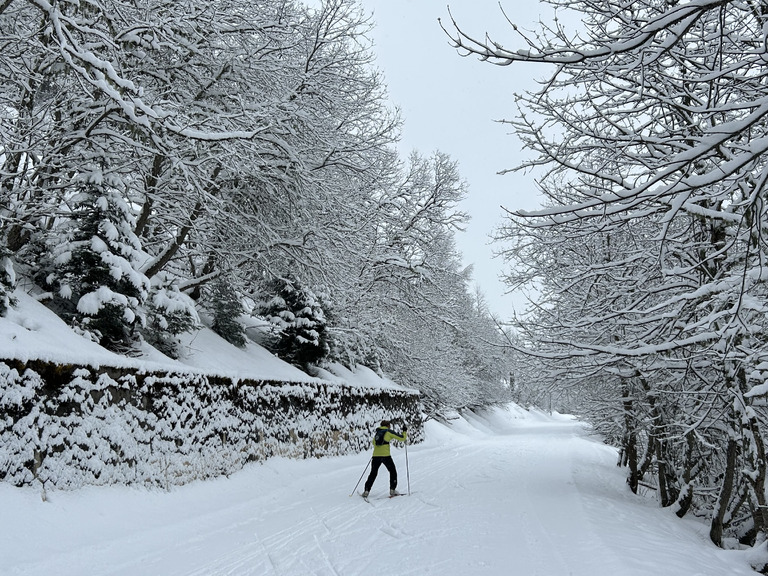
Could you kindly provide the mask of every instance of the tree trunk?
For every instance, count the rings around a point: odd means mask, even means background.
[[[637,493],[640,477],[638,473],[638,461],[636,427],[636,419],[634,413],[633,399],[628,385],[623,385],[622,390],[624,421],[624,433],[622,450],[625,464],[629,467],[629,475],[627,479],[629,486],[633,493]]]
[[[722,548],[722,540],[724,528],[724,521],[729,502],[733,492],[736,470],[738,450],[738,444],[735,439],[731,437],[728,441],[726,452],[726,468],[723,474],[723,478],[720,493],[714,508],[710,531],[710,538],[713,543]]]
[[[693,457],[694,449],[694,441],[695,437],[692,430],[685,435],[686,440],[685,463],[682,478],[682,486],[681,491],[677,499],[677,504],[678,508],[675,513],[680,518],[684,517],[691,505],[693,500],[693,470],[696,465]]]
[[[138,237],[142,237],[150,219],[154,202],[153,198],[157,191],[157,187],[160,175],[162,171],[164,163],[164,157],[159,154],[155,154],[151,171],[149,175],[145,178],[145,199],[143,207],[135,226],[134,232]]]
[[[656,443],[656,455],[658,482],[660,502],[662,507],[668,507],[673,503],[673,499],[670,496],[670,488],[667,481],[667,468],[665,443],[658,441]]]
[[[674,476],[669,473],[667,441],[665,439],[665,420],[656,398],[647,380],[638,374],[640,382],[646,394],[646,398],[651,410],[651,431],[649,441],[649,458],[655,453],[657,468],[659,495],[662,507],[672,506],[677,498],[678,490],[674,483],[670,484],[670,480],[674,480]],[[651,451],[651,444],[653,440],[655,450]]]
[[[751,498],[753,499],[752,512],[754,524],[756,542],[760,542],[768,527],[768,508],[766,504],[765,484],[766,478],[765,455],[765,446],[756,417],[752,416],[748,421],[746,427],[750,435],[753,448],[750,452],[750,462],[753,469],[751,474],[746,475],[751,489]]]

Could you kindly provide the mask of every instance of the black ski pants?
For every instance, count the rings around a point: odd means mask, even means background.
[[[390,475],[390,490],[395,490],[397,486],[397,471],[393,460],[391,456],[373,456],[371,464],[371,471],[365,484],[365,491],[370,492],[378,473],[379,469],[382,464],[386,467]]]

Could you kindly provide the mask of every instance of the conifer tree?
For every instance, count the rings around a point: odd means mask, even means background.
[[[174,283],[168,286],[153,286],[147,301],[147,324],[142,333],[147,342],[165,354],[173,358],[178,358],[179,354],[178,349],[179,342],[177,336],[182,333],[191,331],[201,324],[193,300],[179,290],[178,285]]]
[[[230,284],[220,279],[213,284],[210,296],[210,304],[213,314],[213,320],[212,327],[213,331],[235,346],[244,347],[246,343],[245,330],[243,326],[238,320],[244,312],[244,307],[236,292]]]
[[[316,364],[328,355],[329,349],[326,333],[326,320],[324,311],[319,298],[308,287],[304,286],[292,275],[276,278],[266,284],[265,294],[270,295],[269,299],[259,303],[255,311],[266,318],[275,328],[274,337],[265,345],[279,357],[303,369]]]
[[[46,281],[55,291],[51,306],[70,324],[105,347],[116,350],[131,345],[134,336],[133,330],[137,322],[143,323],[142,305],[146,299],[150,288],[149,280],[135,267],[140,253],[140,244],[132,229],[133,217],[127,204],[115,190],[109,187],[91,184],[78,184],[79,189],[70,200],[71,216],[60,223],[48,240],[52,259]]]

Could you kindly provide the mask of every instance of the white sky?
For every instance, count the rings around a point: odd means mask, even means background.
[[[514,309],[522,312],[525,302],[521,295],[503,295],[506,290],[497,277],[503,262],[491,257],[495,247],[489,245],[488,233],[502,221],[501,205],[509,209],[534,208],[539,204],[533,175],[518,173],[501,176],[496,174],[501,170],[515,167],[526,155],[519,140],[509,133],[510,127],[494,121],[515,116],[513,93],[535,88],[546,71],[540,67],[515,65],[502,67],[459,56],[438,24],[438,17],[449,27],[448,7],[464,30],[480,38],[487,30],[497,40],[510,47],[523,47],[502,14],[497,0],[360,0],[366,12],[372,13],[376,27],[372,34],[378,64],[385,76],[392,102],[400,107],[405,122],[401,149],[404,155],[415,149],[426,156],[439,149],[458,161],[461,176],[469,183],[469,197],[461,207],[472,217],[466,232],[457,234],[457,242],[466,263],[474,263],[474,279],[486,297],[491,311],[506,319]],[[523,29],[535,29],[539,20],[551,20],[552,6],[536,0],[503,0],[502,4],[510,18]]]

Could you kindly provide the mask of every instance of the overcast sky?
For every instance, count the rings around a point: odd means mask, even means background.
[[[509,317],[513,308],[522,311],[525,301],[518,295],[503,295],[506,289],[497,279],[502,261],[492,258],[494,247],[489,244],[489,234],[502,220],[501,204],[508,209],[533,208],[538,205],[537,192],[532,175],[518,174],[497,175],[500,170],[514,167],[526,156],[518,139],[509,133],[510,127],[494,121],[514,116],[513,93],[534,88],[546,70],[530,66],[501,67],[459,56],[438,24],[438,17],[448,26],[450,21],[447,5],[462,28],[480,38],[487,31],[508,47],[523,47],[503,17],[497,0],[360,0],[365,11],[372,14],[375,25],[372,35],[378,65],[384,73],[392,102],[400,107],[405,122],[401,150],[404,156],[415,149],[426,156],[439,149],[458,162],[461,175],[469,184],[469,196],[462,207],[472,218],[466,232],[457,234],[457,242],[467,264],[474,263],[474,278],[487,299],[490,309],[503,319]],[[510,17],[522,29],[535,29],[538,21],[551,19],[552,7],[537,0],[503,0],[502,4]]]

